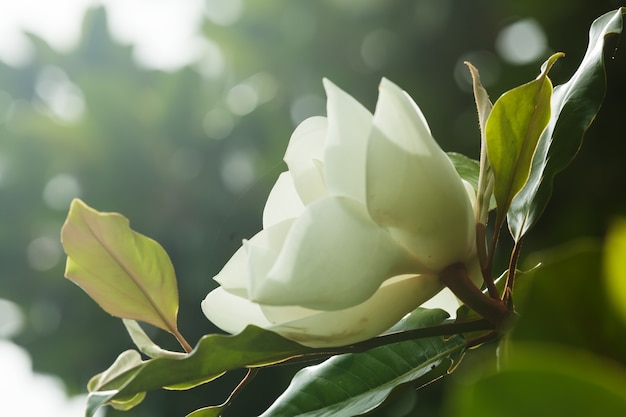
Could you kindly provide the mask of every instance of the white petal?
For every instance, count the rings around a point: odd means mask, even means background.
[[[458,299],[450,289],[445,288],[436,295],[421,305],[421,307],[425,308],[434,309],[438,308],[447,311],[452,319],[456,318],[456,312],[461,304]]]
[[[449,159],[433,139],[421,111],[407,94],[389,81],[382,80],[367,154],[367,179],[366,184],[368,209],[373,219],[380,225],[389,228],[393,236],[432,271],[439,271],[450,264],[465,260],[471,250],[474,238],[473,212],[462,181]]]
[[[328,99],[327,103],[328,125],[328,137],[324,157],[324,175],[329,194],[349,196],[361,202],[365,203],[365,169],[367,141],[371,127],[372,119],[371,113],[356,100],[325,78],[324,85]]]
[[[291,137],[285,154],[284,159],[288,166],[296,189],[302,201],[305,205],[327,194],[324,181],[323,174],[320,168],[321,162],[323,162],[327,128],[327,119],[324,117],[312,117],[305,120],[296,128]]]
[[[298,195],[289,172],[282,172],[279,176],[269,195],[263,211],[263,227],[266,228],[287,219],[298,217],[304,208],[304,206]]]
[[[244,297],[248,297],[248,287],[250,271],[250,263],[246,247],[252,245],[256,246],[265,251],[274,251],[278,253],[290,228],[293,223],[294,219],[289,219],[266,228],[258,233],[248,241],[244,241],[244,245],[235,252],[235,253],[222,269],[213,279],[219,283],[226,290],[234,294]]]
[[[223,330],[229,333],[238,333],[250,324],[265,328],[269,327],[273,324],[265,318],[259,306],[244,298],[232,294],[219,287],[209,293],[201,303],[202,310],[206,317],[218,327]]]
[[[295,221],[288,234],[283,248],[269,272],[264,274],[266,255],[260,252],[258,257],[255,253],[255,248],[251,246],[249,254],[253,273],[250,285],[250,298],[257,302],[270,305],[293,305],[322,310],[337,310],[355,305],[368,299],[387,278],[407,271],[407,253],[393,241],[385,230],[380,228],[370,219],[364,206],[356,201],[346,197],[326,197],[308,206],[300,217]],[[414,264],[414,273],[422,273]],[[254,265],[257,259],[260,265]]]
[[[322,312],[290,322],[279,324],[269,328],[282,335],[304,345],[315,347],[325,347],[346,345],[369,339],[382,333],[410,312],[441,290],[441,285],[436,277],[431,275],[405,276],[393,278],[384,283],[381,287],[371,298],[356,306],[342,310],[327,312]]]

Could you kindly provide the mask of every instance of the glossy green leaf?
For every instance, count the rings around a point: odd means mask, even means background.
[[[540,137],[547,125],[550,118],[550,102],[552,91],[552,84],[547,74],[553,64],[563,54],[554,54],[544,65],[542,73],[537,79],[509,91],[502,95],[493,106],[485,127],[485,132],[488,158],[494,175],[494,194],[498,208],[498,219],[495,224],[499,226],[506,215],[510,204],[514,197],[522,188],[528,179],[533,156]]]
[[[77,284],[108,313],[118,317],[144,321],[174,334],[177,333],[178,292],[174,270],[170,260],[164,249],[155,241],[130,229],[128,220],[120,214],[98,212],[80,200],[76,199],[72,202],[67,219],[62,229],[61,238],[67,257],[65,276]]]
[[[448,338],[440,337],[412,340],[378,347],[362,353],[338,355],[318,365],[305,368],[298,372],[287,389],[261,417],[324,416],[352,416],[364,413],[380,405],[395,387],[421,377],[435,368],[446,359],[456,360],[465,347],[465,339],[459,335]],[[394,330],[404,330],[441,324],[448,314],[441,310],[418,309],[399,323]]]
[[[608,293],[615,309],[620,314],[626,324],[626,220],[620,219],[613,224],[609,233],[605,244],[604,265],[608,289]]]
[[[517,241],[535,224],[543,211],[551,195],[554,176],[571,162],[579,150],[583,136],[598,112],[604,97],[606,87],[603,58],[604,41],[607,36],[621,33],[623,18],[626,8],[622,8],[603,15],[594,21],[590,29],[588,49],[579,67],[567,83],[555,87],[551,101],[552,113],[549,125],[541,136],[532,165],[530,176],[525,186],[512,202],[508,215],[509,228]]]
[[[626,370],[615,364],[585,352],[548,345],[524,345],[517,348],[516,354],[501,372],[484,375],[472,383],[458,386],[452,403],[454,410],[451,417],[517,417],[540,416],[562,417],[583,416],[621,416],[626,414]]]
[[[131,398],[136,395],[165,387],[169,389],[182,390],[191,388],[218,378],[227,371],[247,367],[261,366],[279,362],[307,353],[315,351],[288,340],[274,333],[251,325],[238,335],[208,335],[203,337],[191,353],[182,358],[162,357],[146,361],[121,373],[116,373],[114,378],[108,378],[98,385],[96,390],[90,390],[88,401],[93,412],[99,407],[121,399]]]

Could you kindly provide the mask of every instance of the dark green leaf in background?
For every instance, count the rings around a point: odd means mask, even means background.
[[[590,416],[619,417],[626,414],[626,370],[600,358],[585,352],[573,349],[548,345],[523,345],[518,347],[516,354],[500,372],[485,375],[475,381],[458,385],[452,403],[452,417],[519,417],[540,416],[561,417]]]

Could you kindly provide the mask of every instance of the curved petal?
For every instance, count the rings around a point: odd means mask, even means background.
[[[388,227],[394,238],[432,271],[439,271],[451,263],[465,261],[474,238],[473,212],[462,181],[449,159],[434,140],[419,108],[406,93],[389,81],[382,80],[367,155],[367,175],[366,184],[368,209],[373,219],[381,226]]]
[[[367,142],[373,117],[370,112],[352,97],[325,78],[324,85],[327,94],[328,136],[324,156],[324,176],[329,194],[349,196],[363,203],[365,202],[365,169]]]
[[[323,162],[327,128],[328,123],[325,117],[318,116],[309,118],[300,123],[291,136],[284,158],[285,161],[293,178],[294,185],[302,201],[305,205],[327,194],[321,166]]]
[[[233,294],[243,297],[248,297],[248,289],[250,270],[250,263],[247,248],[252,245],[257,247],[264,251],[278,253],[292,224],[295,219],[288,219],[265,229],[258,233],[249,240],[244,240],[243,246],[239,248],[222,269],[213,279],[219,283],[225,290]]]
[[[317,310],[335,310],[349,307],[368,299],[387,278],[407,271],[409,259],[407,253],[393,241],[387,231],[378,227],[369,217],[364,206],[356,201],[346,197],[326,197],[310,205],[294,223],[286,238],[283,248],[271,269],[265,274],[267,255],[251,247],[249,251],[251,269],[250,298],[254,301],[270,305],[296,305]],[[411,265],[414,273],[421,273],[417,265]]]
[[[268,197],[263,213],[263,227],[267,228],[284,220],[298,217],[304,209],[304,205],[300,199],[295,188],[291,174],[287,171],[280,174]]]
[[[232,294],[219,287],[209,293],[201,303],[202,310],[206,317],[219,328],[229,333],[238,333],[250,324],[265,328],[272,326],[272,323],[266,319],[259,305],[252,302],[246,299]]]
[[[451,290],[447,288],[445,288],[438,293],[420,306],[424,308],[435,309],[437,308],[445,310],[449,314],[451,319],[456,319],[456,310],[460,307],[461,303]]]
[[[373,296],[361,304],[342,310],[327,312],[319,312],[311,316],[276,325],[269,328],[285,337],[307,346],[314,347],[326,347],[346,345],[369,339],[382,333],[393,325],[405,315],[413,310],[441,290],[442,286],[436,276],[432,275],[405,276],[393,277],[385,282]]]

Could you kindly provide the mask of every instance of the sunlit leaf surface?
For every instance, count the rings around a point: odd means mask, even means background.
[[[563,54],[555,54],[547,61],[541,74],[537,79],[507,92],[496,101],[487,120],[485,131],[488,157],[495,176],[494,193],[498,208],[498,219],[504,219],[512,200],[524,185],[529,176],[532,159],[540,137],[548,123],[550,116],[550,100],[552,92],[552,84],[547,74],[552,65]]]
[[[625,9],[622,8],[604,15],[595,20],[590,29],[588,48],[580,66],[567,83],[555,87],[551,101],[552,113],[549,124],[540,139],[532,165],[530,176],[527,183],[512,202],[508,215],[508,223],[514,237],[517,241],[534,225],[543,211],[551,195],[554,176],[571,162],[579,150],[583,136],[598,112],[604,97],[606,86],[603,57],[605,37],[621,33]]]
[[[174,269],[166,252],[157,242],[130,229],[128,220],[118,213],[100,213],[76,198],[72,203],[67,219],[62,229],[62,242],[68,257],[66,267],[65,276],[77,284],[84,290],[107,312],[118,317],[144,321],[172,333],[177,333],[176,321],[178,309],[178,294]]]

